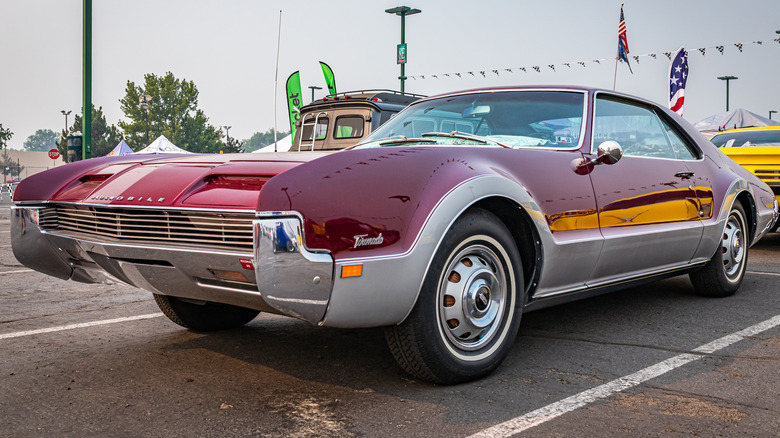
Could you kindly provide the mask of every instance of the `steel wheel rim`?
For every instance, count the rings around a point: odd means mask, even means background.
[[[733,279],[738,277],[743,265],[745,253],[745,248],[744,235],[742,227],[742,223],[735,214],[730,215],[723,233],[722,240],[722,248],[721,248],[724,272],[728,278]]]
[[[467,246],[450,259],[443,273],[439,288],[438,299],[440,326],[448,341],[458,349],[466,351],[473,351],[481,348],[490,342],[499,332],[506,308],[508,293],[506,276],[501,258],[492,249],[478,244]]]

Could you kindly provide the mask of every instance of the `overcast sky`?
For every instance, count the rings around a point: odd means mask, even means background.
[[[93,0],[93,104],[103,107],[109,123],[115,124],[123,117],[119,107],[128,80],[140,84],[145,73],[163,75],[170,70],[176,77],[194,81],[200,93],[199,104],[214,126],[231,125],[230,136],[245,139],[274,125],[274,86],[279,10],[282,14],[277,127],[288,130],[284,92],[285,79],[299,69],[305,97],[311,98],[310,86],[326,87],[317,61],[324,61],[334,69],[338,91],[383,88],[399,89],[396,46],[400,41],[400,18],[383,11],[403,4],[423,11],[406,19],[407,76],[426,76],[407,81],[406,91],[428,95],[461,89],[518,84],[575,84],[612,88],[615,62],[592,60],[615,58],[620,1],[591,0],[497,1],[433,0],[373,1],[253,0]],[[716,76],[733,75],[740,78],[731,82],[730,108],[742,107],[766,117],[769,110],[780,110],[780,44],[773,40],[780,37],[780,0],[624,0],[630,56],[675,51],[682,46],[689,50],[690,75],[687,89],[684,117],[693,123],[725,109],[725,83]],[[0,123],[15,133],[8,145],[17,148],[38,129],[62,130],[66,122],[60,110],[81,111],[82,57],[82,0],[0,0]],[[633,75],[623,63],[617,73],[617,90],[666,104],[669,62],[662,54],[655,59],[645,56],[632,61]],[[325,90],[318,90],[314,97],[324,97]],[[714,46],[724,46],[722,55]],[[703,56],[697,48],[707,48]],[[735,45],[743,43],[742,53]]]

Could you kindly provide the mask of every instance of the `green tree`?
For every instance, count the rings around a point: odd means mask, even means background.
[[[3,169],[3,181],[4,183],[8,181],[9,177],[12,179],[19,177],[24,167],[19,164],[19,160],[9,157],[7,151],[5,147],[3,147],[2,157],[0,155],[0,164]],[[2,128],[0,125],[0,131]]]
[[[119,129],[114,124],[109,126],[103,113],[102,106],[96,109],[93,103],[92,107],[91,144],[91,153],[92,157],[99,157],[107,155],[122,139]],[[80,114],[75,114],[73,125],[69,127],[68,132],[62,131],[56,146],[64,160],[67,160],[67,149],[66,140],[68,133],[77,132],[82,132],[82,118]]]
[[[125,98],[120,99],[120,107],[128,121],[120,121],[119,125],[126,141],[134,151],[140,150],[161,135],[165,135],[174,144],[191,152],[218,153],[223,147],[218,129],[208,123],[208,119],[202,110],[198,108],[198,90],[194,83],[185,79],[177,79],[170,71],[163,76],[145,74],[143,85],[137,85],[131,81],[127,81]]]
[[[59,139],[59,134],[53,130],[47,129],[38,129],[35,133],[29,136],[25,141],[23,145],[24,149],[28,151],[48,151],[51,149],[56,147],[57,140]]]
[[[7,141],[8,141],[12,138],[14,134],[8,129],[4,128],[2,124],[0,122],[0,145],[4,150],[7,145]]]
[[[228,138],[224,144],[221,150],[225,153],[240,153],[244,152],[243,147],[243,142],[238,140],[235,138]]]
[[[243,142],[244,151],[253,151],[274,143],[274,129],[271,128],[265,132],[257,132],[248,139]],[[291,131],[277,131],[277,141],[289,135]],[[280,145],[280,150],[288,150],[291,144]]]

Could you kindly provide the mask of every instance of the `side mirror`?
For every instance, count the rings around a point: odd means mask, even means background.
[[[594,165],[604,164],[611,165],[617,163],[622,157],[622,148],[616,141],[605,141],[600,144],[597,149],[597,158],[593,162]]]
[[[571,163],[572,170],[579,175],[586,175],[593,171],[594,166],[602,164],[612,165],[618,162],[622,157],[622,148],[616,141],[605,141],[598,146],[597,151],[597,158],[592,160],[587,157],[581,157],[573,160]]]

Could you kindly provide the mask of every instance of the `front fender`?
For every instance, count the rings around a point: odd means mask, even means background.
[[[464,181],[452,189],[441,199],[427,216],[411,247],[402,254],[343,258],[336,261],[333,288],[323,325],[339,327],[356,327],[383,326],[401,323],[412,310],[420,293],[423,281],[438,247],[455,220],[474,204],[487,197],[505,197],[521,205],[528,213],[538,228],[543,227],[542,238],[543,242],[551,238],[544,217],[536,203],[525,188],[516,182],[496,175],[483,175]],[[343,266],[363,264],[363,276],[358,278],[342,278],[338,275]]]

